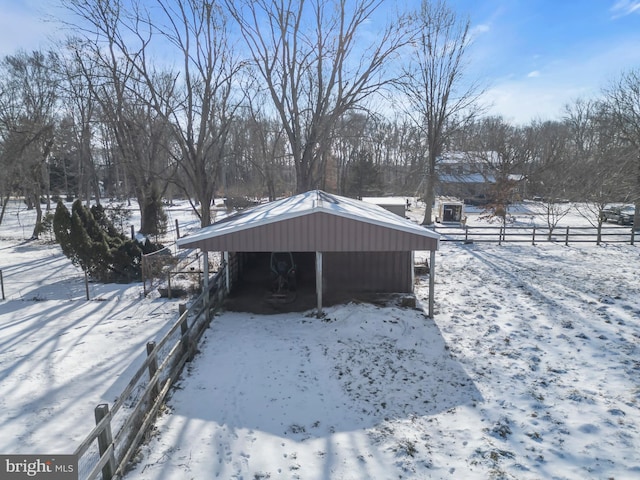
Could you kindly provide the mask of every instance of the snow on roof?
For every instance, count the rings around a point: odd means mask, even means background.
[[[231,233],[319,212],[326,213],[422,236],[439,239],[438,234],[399,216],[377,205],[349,198],[327,193],[320,190],[314,190],[247,209],[223,219],[188,236],[183,237],[176,242],[178,246]]]
[[[370,203],[378,205],[406,205],[407,197],[363,197],[362,200],[363,202]]]
[[[482,184],[485,183],[495,183],[495,179],[493,175],[485,175],[478,173],[472,173],[470,174],[445,174],[439,175],[439,180],[443,183],[465,183],[469,184],[478,183]]]
[[[493,164],[498,163],[499,159],[498,153],[494,151],[476,152],[472,151],[468,152],[458,151],[453,151],[449,152],[444,152],[438,159],[438,164],[460,164],[483,163],[488,163]]]

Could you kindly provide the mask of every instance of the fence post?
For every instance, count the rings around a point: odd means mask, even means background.
[[[98,439],[99,451],[101,458],[112,444],[113,440],[110,421],[109,423],[108,421],[104,428],[97,438]],[[104,466],[102,470],[102,476],[103,480],[111,480],[116,468],[114,450],[112,449],[108,461]],[[96,407],[94,412],[96,424],[98,424],[102,419],[108,415],[109,411],[108,404],[101,404]]]
[[[131,238],[132,240],[135,239],[135,229],[134,225],[132,225],[130,226],[131,232]]]
[[[167,286],[168,284],[167,293],[168,299],[170,299],[172,298],[171,285],[171,274],[170,269],[167,273]]]
[[[89,284],[88,279],[88,275],[86,271],[86,269],[84,272],[85,284],[86,300],[89,301],[90,299]]]
[[[500,246],[502,242],[502,238],[503,228],[505,227],[501,226],[499,230],[499,240],[498,245]]]
[[[157,356],[153,352],[157,344],[153,341],[147,343],[146,347],[147,351],[147,355],[149,356],[153,355],[151,360],[149,364],[149,374],[151,380],[155,374],[157,370]],[[154,400],[159,394],[157,382],[152,386],[152,393]]]
[[[3,279],[2,271],[0,268],[0,285],[2,293],[2,300],[5,300],[5,295]],[[632,245],[633,243],[633,236],[632,238]],[[633,230],[632,231],[633,233]]]
[[[532,245],[536,245],[535,244],[536,228],[534,224],[533,228],[532,239]]]
[[[147,260],[146,255],[143,254],[141,259],[142,267],[143,292],[144,297],[148,296],[147,295],[147,287],[146,283],[147,271],[148,266],[147,265]]]
[[[469,229],[468,225],[465,225],[465,243],[469,242],[468,241],[468,229]]]
[[[186,316],[183,320],[180,325],[182,346],[183,355],[187,354],[190,349],[190,344],[189,339],[187,334],[188,330],[188,324]],[[181,319],[187,309],[186,304],[178,304],[179,312],[179,316]],[[192,358],[191,354],[187,357],[187,361],[190,361]]]
[[[178,219],[175,219],[176,233],[177,240],[178,239],[180,239],[180,236],[179,223]]]
[[[566,228],[565,242],[565,246],[568,246],[569,242],[569,232],[570,228],[568,225]]]
[[[630,244],[633,245],[634,245],[635,230],[633,226],[632,225],[631,232],[631,240]],[[0,271],[0,280],[1,278],[1,269]],[[3,300],[4,298],[4,292],[3,294]]]

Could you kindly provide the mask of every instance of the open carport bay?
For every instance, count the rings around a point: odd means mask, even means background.
[[[408,293],[411,289],[410,252],[328,252],[323,255],[323,304],[327,306],[347,302],[353,300],[386,303],[390,293]],[[259,313],[299,312],[313,309],[317,306],[316,285],[316,252],[292,252],[296,270],[296,289],[284,299],[276,299],[273,295],[274,277],[270,264],[271,252],[239,252],[231,254],[231,263],[236,265],[230,294],[225,303],[226,310]],[[402,286],[398,284],[397,278],[405,279]]]
[[[292,252],[293,258],[296,268],[296,288],[285,300],[281,301],[273,298],[274,276],[270,266],[271,252],[243,252],[234,254],[238,257],[239,273],[225,302],[224,308],[231,311],[240,311],[264,314],[312,310],[316,305],[315,264],[315,252]]]

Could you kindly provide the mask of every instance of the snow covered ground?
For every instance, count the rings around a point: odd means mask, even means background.
[[[126,285],[89,283],[90,300],[87,302],[83,272],[69,262],[56,244],[50,242],[47,234],[39,241],[29,241],[36,212],[26,210],[24,204],[14,202],[10,207],[0,228],[0,268],[3,278],[5,302],[0,299],[0,383],[2,390],[0,397],[0,453],[49,453],[71,454],[95,425],[93,409],[100,403],[113,403],[145,358],[146,342],[161,338],[178,316],[178,300],[160,299],[156,291],[144,299],[142,283]]]
[[[268,478],[332,479],[447,478],[525,478],[632,478],[640,476],[640,384],[639,379],[640,254],[635,247],[484,246],[444,244],[438,256],[435,320],[428,319],[420,311],[355,304],[332,308],[324,320],[295,314],[265,317],[224,314],[214,320],[201,352],[169,402],[170,412],[159,420],[157,435],[145,449],[131,479]],[[426,300],[426,286],[418,286],[418,296]]]
[[[203,479],[375,479],[408,478],[621,479],[640,478],[640,248],[628,245],[469,244],[443,242],[436,258],[436,315],[430,320],[419,310],[356,303],[330,308],[322,320],[305,313],[265,316],[224,312],[215,318],[197,355],[183,375],[150,442],[143,446],[128,479],[160,480]],[[113,400],[141,359],[144,343],[158,336],[175,317],[176,301],[140,298],[141,286],[91,286],[102,301],[85,301],[81,275],[59,254],[56,246],[15,242],[0,225],[0,266],[5,274],[5,285],[38,282],[32,289],[9,290],[9,300],[0,303],[0,433],[0,449],[3,453],[72,452],[91,427],[94,404]],[[422,306],[426,306],[426,278],[415,289]],[[579,224],[577,215],[567,220]]]

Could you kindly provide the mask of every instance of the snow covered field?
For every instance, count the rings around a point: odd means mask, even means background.
[[[215,318],[196,357],[172,394],[152,440],[142,448],[129,479],[168,480],[217,478],[272,479],[508,478],[521,479],[640,479],[640,248],[628,245],[590,245],[458,244],[443,242],[436,261],[436,315],[432,321],[419,310],[361,304],[332,307],[322,320],[304,313],[266,316],[224,312]],[[4,453],[71,453],[91,427],[94,405],[113,401],[141,360],[145,342],[159,337],[174,319],[178,302],[140,297],[142,286],[93,286],[95,301],[85,301],[81,274],[60,254],[57,246],[17,241],[8,224],[0,225],[0,263],[9,300],[0,303],[0,451]],[[417,286],[417,297],[426,305],[426,279]]]
[[[354,304],[330,309],[324,321],[298,314],[264,317],[224,314],[215,320],[200,354],[168,404],[172,410],[158,422],[158,434],[144,452],[131,479],[268,478],[335,479],[444,478],[590,479],[640,477],[640,349],[640,277],[638,270],[640,254],[635,247],[484,246],[444,244],[438,256],[435,320],[429,320],[419,311]],[[419,286],[418,295],[426,301],[426,286]]]
[[[0,228],[0,269],[3,277],[5,301],[0,301],[0,383],[2,390],[0,397],[0,453],[48,453],[71,454],[95,424],[93,410],[98,403],[112,403],[121,392],[145,357],[145,344],[162,336],[177,317],[178,301],[158,298],[157,292],[143,299],[143,285],[89,284],[90,301],[86,300],[84,276],[81,270],[73,266],[57,246],[47,240],[29,241],[36,212],[24,210],[24,205],[11,205]]]

